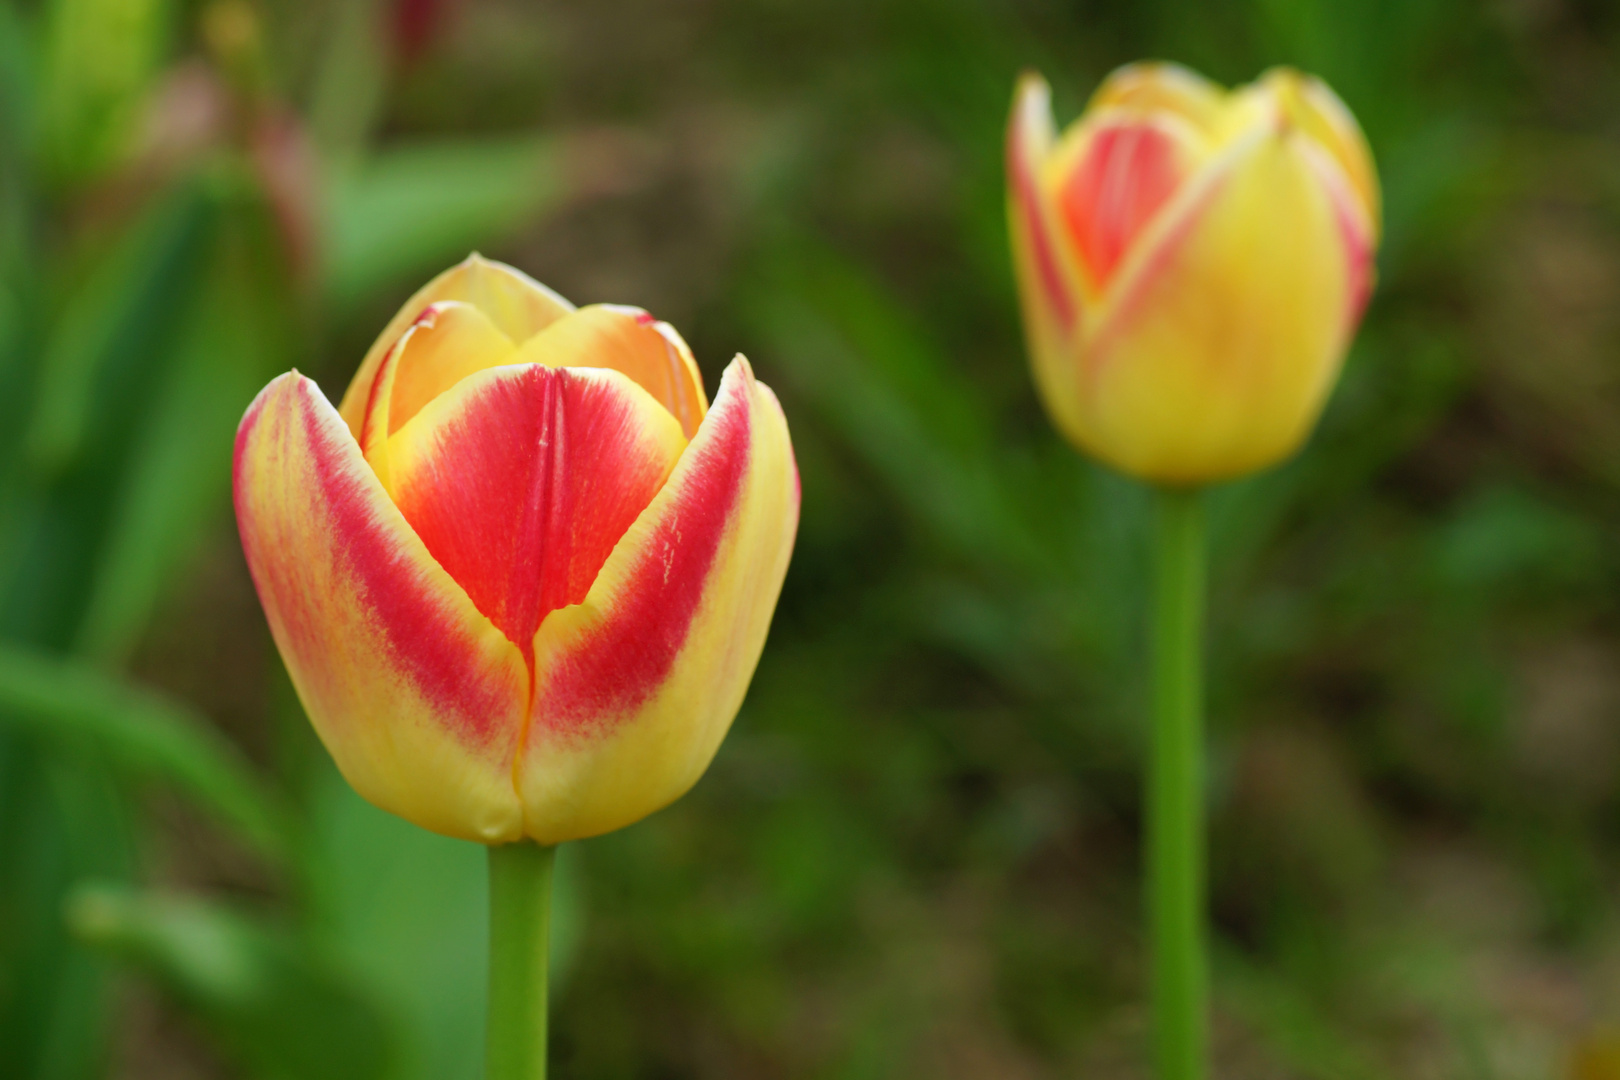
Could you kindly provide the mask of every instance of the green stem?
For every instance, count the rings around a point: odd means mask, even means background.
[[[1203,1080],[1206,1073],[1207,966],[1204,931],[1204,841],[1202,683],[1202,641],[1204,593],[1204,546],[1201,496],[1197,490],[1160,489],[1157,498],[1153,656],[1153,719],[1147,814],[1152,1009],[1155,1074],[1159,1080]]]
[[[489,847],[489,983],[486,1054],[486,1080],[542,1080],[546,1077],[548,960],[552,879],[555,848],[524,841]]]

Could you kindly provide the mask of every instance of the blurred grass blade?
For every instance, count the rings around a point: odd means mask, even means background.
[[[771,344],[772,356],[786,368],[794,388],[812,401],[917,518],[939,538],[984,565],[1046,575],[1056,570],[996,469],[995,449],[980,397],[943,352],[865,272],[813,241],[802,241],[772,269],[778,277],[750,307]]]
[[[0,1046],[0,1074],[20,1080],[83,1080],[105,1069],[104,1051],[114,1002],[105,978],[105,963],[73,944],[61,919],[62,904],[71,884],[86,877],[121,879],[132,873],[136,840],[128,803],[106,768],[0,737],[0,909],[6,913],[0,932]]]
[[[40,471],[54,476],[88,453],[93,445],[116,443],[147,400],[152,368],[162,362],[164,342],[176,316],[174,297],[184,296],[205,242],[212,201],[200,185],[187,184],[161,202],[125,234],[59,314],[44,353],[36,410],[28,436],[29,457]]]
[[[33,93],[31,36],[22,16],[12,4],[0,3],[0,282],[17,272],[25,242],[24,237],[28,224],[22,212],[33,179],[28,174],[29,150],[33,137]]]
[[[169,784],[237,833],[262,854],[277,860],[284,858],[287,827],[282,809],[252,773],[237,751],[198,716],[173,701],[110,678],[86,664],[57,659],[11,647],[0,647],[0,724],[23,729],[42,740],[92,753],[120,772]]]
[[[117,662],[128,653],[165,586],[225,506],[230,490],[230,467],[235,428],[252,397],[273,375],[291,366],[292,323],[291,282],[271,223],[256,199],[223,213],[199,288],[175,336],[172,361],[132,439],[128,463],[94,573],[94,582],[77,642],[80,652]]]
[[[392,1075],[396,1041],[387,1016],[313,947],[248,915],[199,900],[144,893],[115,885],[85,884],[70,895],[66,915],[72,931],[84,943],[115,956],[158,981],[180,1003],[198,1015],[219,1040],[255,1076],[268,1080],[375,1080]]]
[[[383,104],[389,73],[389,42],[385,40],[387,12],[380,0],[340,0],[329,7],[323,53],[315,78],[309,112],[311,129],[324,157],[328,160],[346,162],[360,154],[371,134]]]
[[[559,150],[551,140],[531,138],[432,144],[389,151],[356,168],[334,175],[328,207],[329,237],[325,269],[330,299],[339,309],[355,303],[383,285],[424,277],[479,247],[496,242],[555,204],[565,194]]]
[[[53,0],[46,9],[41,97],[43,156],[51,172],[64,181],[82,181],[114,164],[126,150],[139,130],[140,111],[166,51],[173,14],[171,0]]]

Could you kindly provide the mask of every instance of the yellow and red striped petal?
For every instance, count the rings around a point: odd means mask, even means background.
[[[1348,234],[1339,205],[1321,179],[1320,151],[1297,127],[1257,129],[1226,152],[1183,191],[1119,274],[1084,348],[1082,444],[1129,473],[1163,482],[1194,483],[1240,475],[1290,454],[1308,432],[1336,375],[1370,263],[1371,247]]]
[[[791,553],[799,509],[798,479],[785,420],[773,393],[757,381],[741,356],[727,369],[714,405],[667,483],[614,549],[582,604],[551,612],[535,637],[536,679],[530,731],[517,772],[527,835],[546,844],[603,833],[640,819],[682,795],[702,774],[736,714],[759,656]]]
[[[709,407],[699,371],[689,348],[672,327],[638,308],[614,305],[591,305],[572,312],[521,344],[512,363],[540,363],[552,367],[600,367],[622,372],[646,390],[675,417],[687,439],[695,434]]]
[[[393,490],[386,449],[389,438],[431,401],[470,374],[511,361],[515,346],[483,313],[468,303],[441,300],[425,308],[382,360],[372,384],[359,437],[360,447],[386,489]]]
[[[511,342],[523,342],[574,309],[569,302],[516,269],[475,254],[428,283],[402,306],[368,351],[344,395],[339,410],[358,442],[372,385],[384,357],[428,305],[441,301],[461,301],[479,309]]]
[[[1072,438],[1079,438],[1083,421],[1079,407],[1079,368],[1074,357],[1087,315],[1083,309],[1081,275],[1073,262],[1045,190],[1044,171],[1056,137],[1051,115],[1049,86],[1038,74],[1026,73],[1019,81],[1009,125],[1007,147],[1008,221],[1027,343],[1038,388],[1057,426]]]
[[[510,772],[528,710],[529,676],[521,652],[486,618],[428,551],[384,490],[339,416],[313,382],[292,371],[271,382],[248,409],[237,434],[234,469],[235,506],[243,547],[271,629],[306,712],[344,775],[358,792],[378,806],[438,833],[489,843],[521,837],[521,812]]]
[[[1348,180],[1367,222],[1371,243],[1376,245],[1381,225],[1381,197],[1371,153],[1358,123],[1339,97],[1320,79],[1284,67],[1268,72],[1259,82],[1259,87],[1273,95],[1289,120],[1298,125],[1329,152]]]
[[[434,400],[388,440],[387,454],[394,501],[434,558],[466,591],[474,603],[529,659],[535,633],[548,612],[583,600],[610,552],[665,483],[687,443],[673,417],[643,389],[618,372],[599,369],[557,369],[531,363],[474,373]]]
[[[1203,155],[1204,148],[1195,132],[1171,118],[1143,116],[1113,110],[1087,120],[1053,157],[1049,182],[1067,233],[1094,291],[1101,292],[1132,244],[1181,186]]]

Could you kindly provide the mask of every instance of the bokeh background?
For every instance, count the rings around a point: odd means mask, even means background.
[[[641,304],[684,331],[711,381],[739,349],[784,399],[803,473],[803,528],[769,645],[735,730],[697,790],[650,821],[564,850],[553,1073],[583,1080],[1144,1077],[1139,861],[1145,493],[1076,457],[1046,425],[1026,376],[1002,220],[1001,131],[1017,71],[1040,67],[1067,119],[1109,68],[1139,57],[1178,59],[1230,84],[1285,62],[1325,75],[1365,124],[1388,196],[1379,288],[1321,430],[1297,461],[1212,494],[1211,792],[1217,1075],[1230,1080],[1604,1080],[1620,1073],[1620,9],[1594,0],[1142,0],[1129,4],[1043,0],[591,0],[6,0],[0,7],[0,1074],[19,1079],[474,1080],[481,1072],[483,852],[391,820],[348,792],[309,731],[269,642],[229,517],[229,444],[240,412],[267,378],[296,364],[336,398],[373,334],[416,285],[474,248],[516,264],[576,301]]]

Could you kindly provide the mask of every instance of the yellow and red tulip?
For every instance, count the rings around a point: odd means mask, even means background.
[[[546,845],[597,834],[630,824],[679,797],[700,778],[733,720],[758,660],[789,559],[798,519],[798,479],[786,423],[775,397],[740,356],[727,369],[711,407],[690,351],[671,327],[636,309],[608,306],[577,308],[509,267],[473,256],[412,296],[365,357],[338,409],[297,371],[276,378],[249,407],[236,438],[234,499],[244,550],[272,632],[306,711],[348,781],[371,802],[436,832],[490,844],[529,838]]]
[[[1371,289],[1380,223],[1380,195],[1370,152],[1352,115],[1323,82],[1287,69],[1273,70],[1251,85],[1228,92],[1182,67],[1159,63],[1125,66],[1105,80],[1082,117],[1059,136],[1052,122],[1048,85],[1036,74],[1025,75],[1016,93],[1008,134],[1009,219],[1028,342],[1040,395],[1059,429],[1077,446],[1128,473],[1160,483],[1193,484],[1237,476],[1271,465],[1295,451],[1311,430],[1337,374]]]

